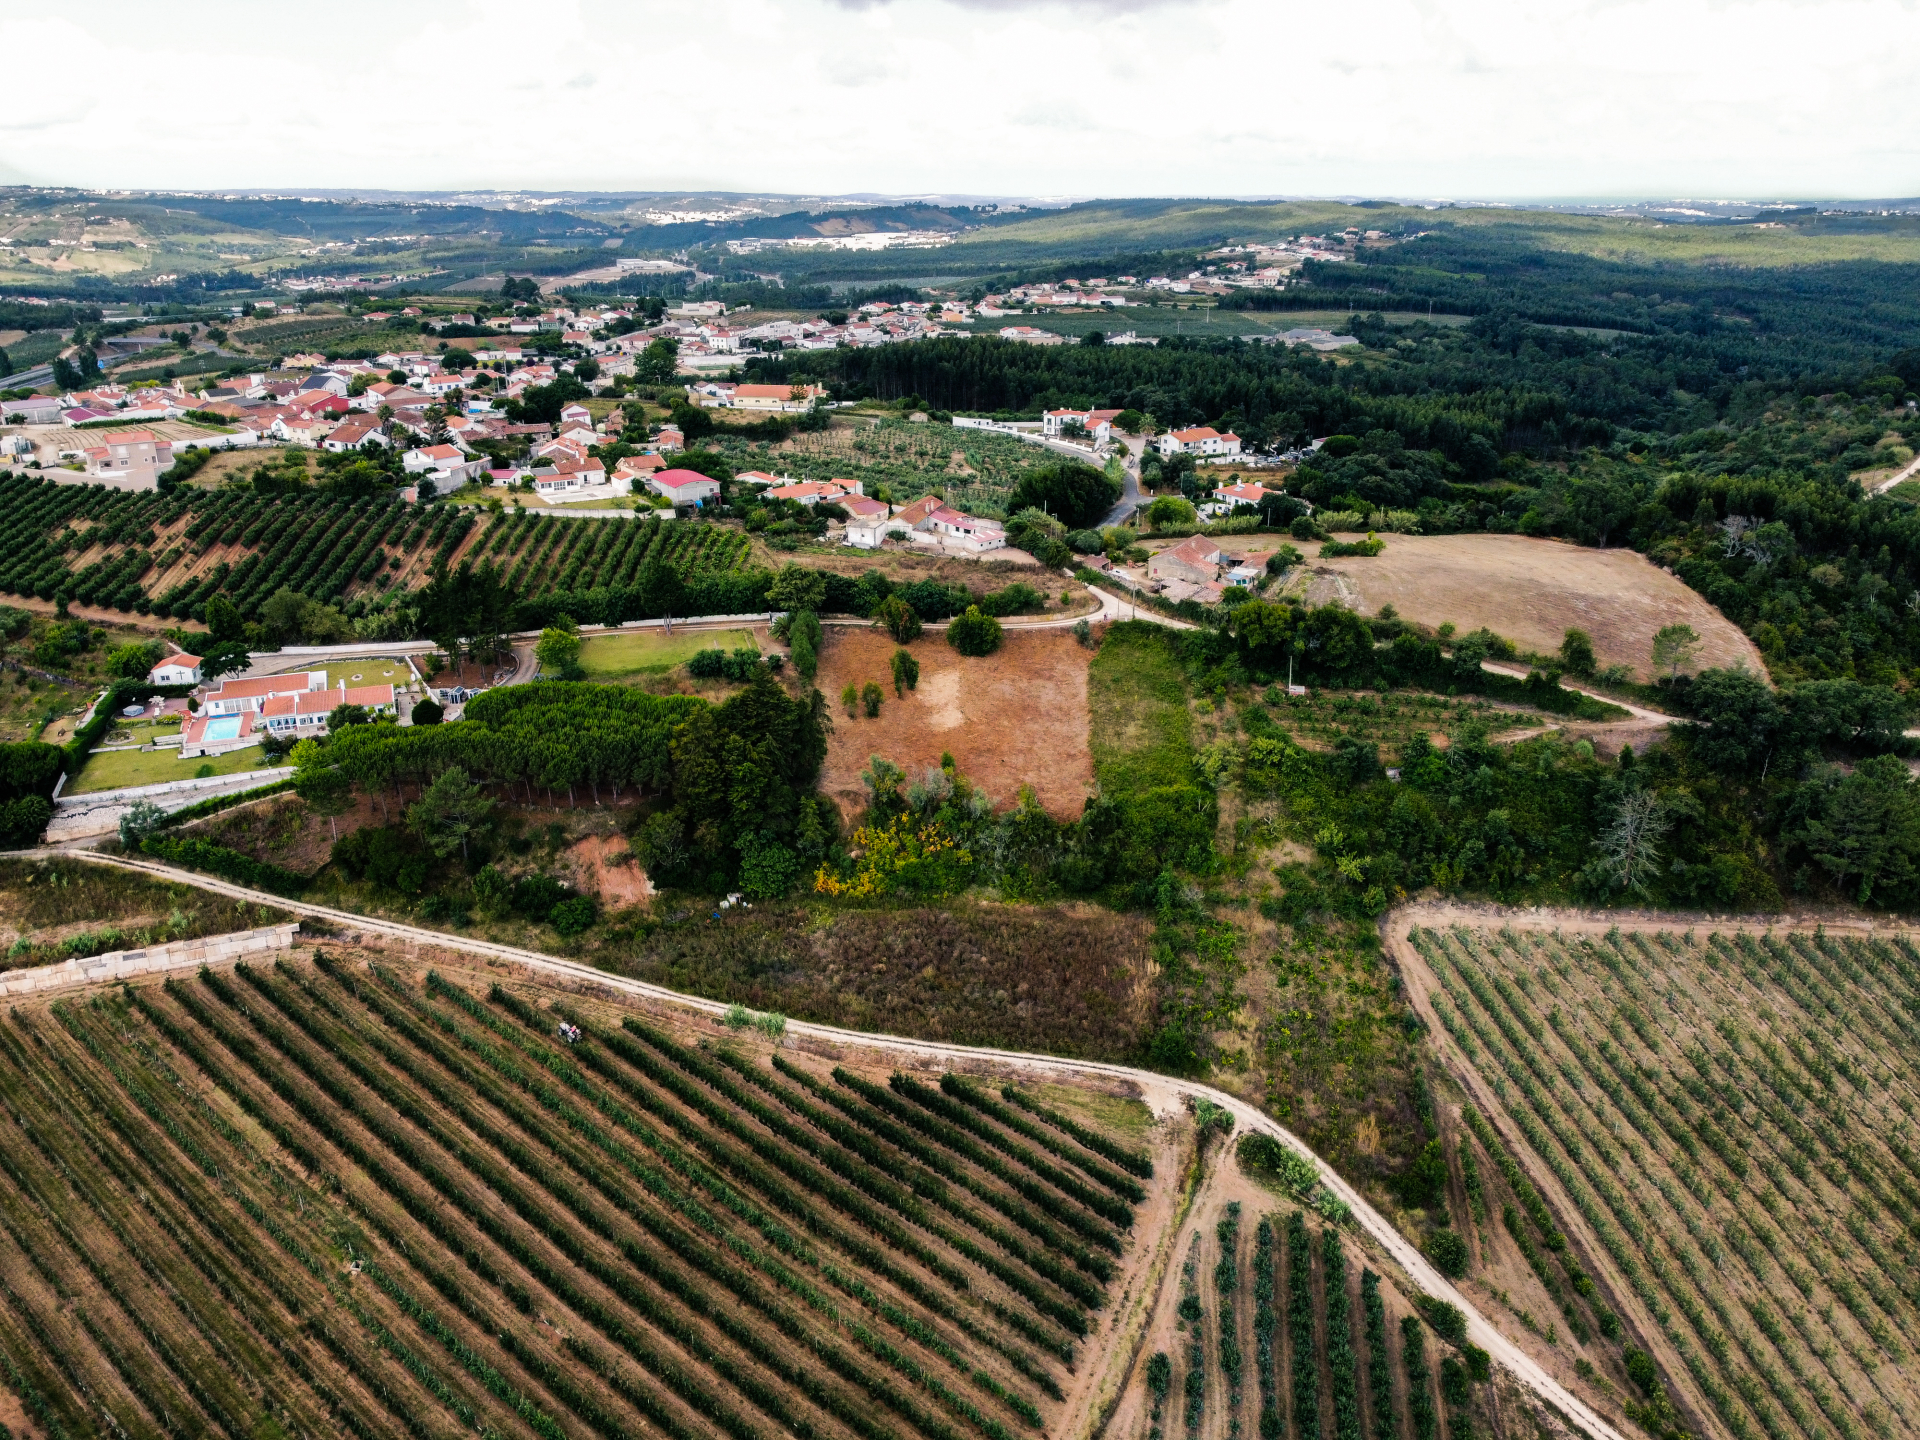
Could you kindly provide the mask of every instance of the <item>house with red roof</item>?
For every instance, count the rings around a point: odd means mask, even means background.
[[[395,688],[390,684],[349,688],[343,680],[337,689],[320,689],[278,694],[268,698],[261,708],[260,719],[268,733],[283,737],[325,732],[328,717],[337,706],[345,704],[362,706],[372,714],[396,714]]]
[[[1228,515],[1238,506],[1257,506],[1272,493],[1256,482],[1243,482],[1238,484],[1223,486],[1216,490],[1212,499],[1198,507],[1199,514],[1206,518]]]
[[[1147,570],[1150,578],[1165,581],[1182,581],[1194,584],[1205,584],[1217,582],[1223,555],[1219,546],[1205,536],[1191,536],[1177,545],[1154,554],[1148,561]]]
[[[720,482],[698,472],[680,468],[657,471],[647,482],[654,491],[670,500],[676,507],[685,506],[701,507],[719,498]]]
[[[1241,451],[1241,438],[1231,432],[1223,434],[1210,427],[1203,426],[1169,432],[1161,436],[1157,444],[1161,456],[1170,456],[1182,453],[1199,456],[1239,455]]]
[[[258,712],[270,697],[326,689],[328,673],[324,670],[313,671],[242,679],[227,679],[203,700],[203,713],[210,715],[238,715]]]
[[[85,449],[86,473],[90,479],[116,489],[157,490],[159,475],[173,464],[172,442],[144,429],[106,431],[90,437],[94,442]]]
[[[164,686],[197,685],[201,682],[202,658],[184,652],[167,657],[151,668],[149,678],[151,684]]]

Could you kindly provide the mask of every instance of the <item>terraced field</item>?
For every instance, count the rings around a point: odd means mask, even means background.
[[[1112,1291],[1141,1247],[1130,1232],[1155,1170],[1145,1156],[1019,1092],[865,1076],[765,1044],[694,1046],[635,1016],[398,968],[338,951],[11,1013],[0,1025],[0,1093],[15,1129],[0,1153],[0,1376],[45,1435],[571,1435],[896,1440],[1034,1436],[1061,1414]],[[577,1046],[551,1039],[562,1015],[584,1024]]]
[[[1533,1201],[1524,1217],[1509,1205],[1500,1219],[1571,1328],[1576,1356],[1616,1307],[1658,1363],[1691,1428],[1747,1440],[1920,1434],[1920,1139],[1914,1127],[1920,1052],[1920,952],[1909,935],[1739,928],[1710,932],[1568,924],[1563,928],[1424,928],[1407,928],[1400,960],[1448,1038],[1448,1054],[1469,1094],[1462,1150],[1486,1173],[1502,1169]],[[1612,1397],[1654,1434],[1681,1423],[1632,1380]]]

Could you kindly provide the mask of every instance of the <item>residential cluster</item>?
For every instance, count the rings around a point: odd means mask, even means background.
[[[152,668],[149,679],[154,685],[196,687],[192,698],[155,701],[156,712],[180,713],[185,720],[178,740],[183,758],[213,757],[258,744],[269,736],[286,742],[325,734],[330,716],[341,705],[357,706],[369,715],[399,715],[399,694],[392,683],[354,687],[343,678],[337,687],[329,687],[326,670],[250,678],[227,678],[216,684],[203,682],[203,657],[183,653],[171,655]]]

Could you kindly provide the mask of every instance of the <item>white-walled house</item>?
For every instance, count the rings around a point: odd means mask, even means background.
[[[198,685],[201,681],[202,657],[181,653],[166,658],[152,668],[149,675],[150,683],[163,686]]]
[[[212,715],[234,715],[258,712],[269,698],[278,695],[327,689],[327,672],[323,670],[271,676],[226,680],[203,701],[203,712]]]
[[[1210,427],[1195,427],[1166,433],[1159,438],[1157,445],[1160,455],[1167,456],[1182,453],[1199,456],[1239,455],[1241,451],[1241,438],[1231,432],[1222,434]]]
[[[718,499],[720,492],[720,482],[698,472],[681,468],[657,471],[648,482],[656,492],[669,499],[676,506],[702,506]]]

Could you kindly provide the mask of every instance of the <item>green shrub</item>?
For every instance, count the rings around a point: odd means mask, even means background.
[[[1443,1339],[1456,1346],[1466,1342],[1467,1324],[1464,1313],[1452,1303],[1432,1296],[1421,1295],[1414,1298],[1415,1307],[1433,1330]]]
[[[548,915],[548,921],[562,937],[572,937],[583,933],[593,925],[597,918],[597,905],[590,896],[576,895],[554,904]]]
[[[999,649],[1003,641],[1003,630],[998,620],[982,613],[978,606],[969,606],[965,613],[956,617],[948,624],[947,639],[954,649],[964,656],[981,657],[991,654]]]
[[[1470,1261],[1469,1248],[1460,1235],[1453,1229],[1443,1228],[1434,1231],[1428,1238],[1423,1251],[1442,1274],[1451,1279],[1462,1279],[1467,1273]]]

